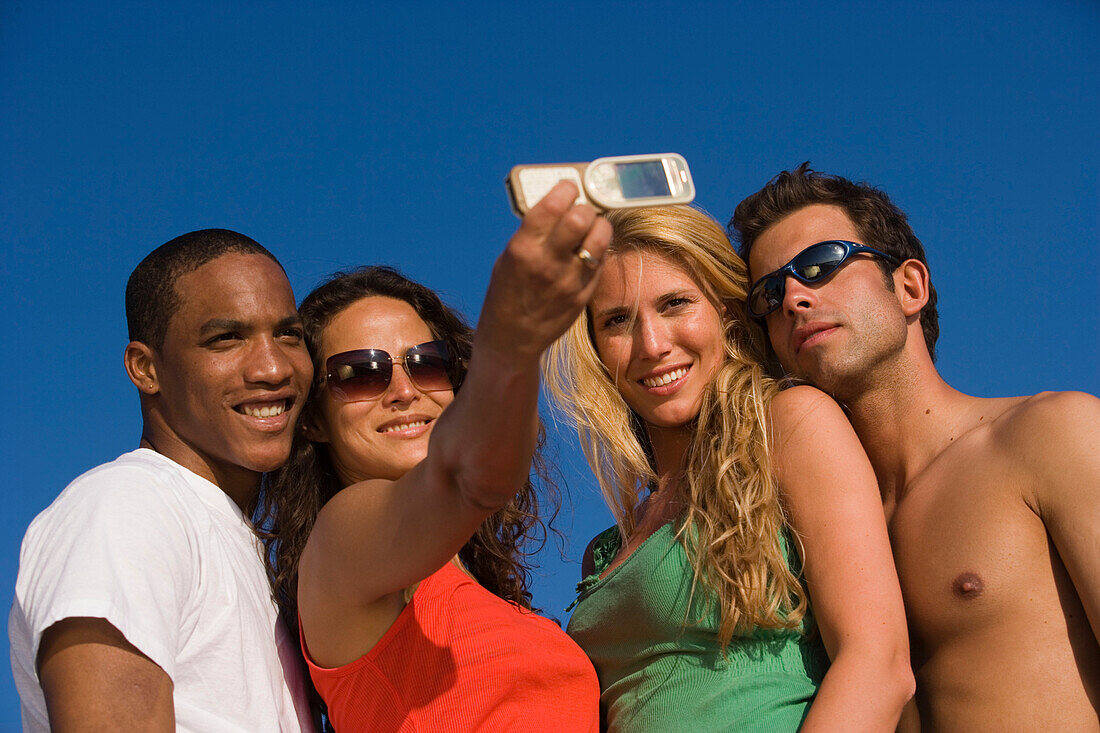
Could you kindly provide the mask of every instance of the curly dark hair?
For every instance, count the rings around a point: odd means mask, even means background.
[[[298,561],[320,510],[343,486],[323,445],[308,440],[302,432],[303,419],[299,424],[289,461],[280,469],[265,476],[255,516],[257,531],[265,547],[265,563],[276,601],[296,632]],[[539,517],[539,499],[533,482],[528,479],[508,505],[487,518],[458,554],[474,578],[491,593],[531,610],[529,583],[531,556],[542,548],[560,505],[560,495],[542,460],[543,432],[541,425],[533,469],[553,510],[545,524]],[[300,307],[306,341],[317,374],[322,374],[323,331],[340,312],[361,299],[373,296],[389,297],[409,303],[430,329],[434,339],[445,341],[454,360],[453,382],[456,393],[461,386],[472,349],[473,331],[461,315],[443,303],[435,292],[388,267],[374,266],[336,273],[307,296]],[[315,381],[304,411],[311,411],[319,384]]]
[[[922,244],[909,225],[906,215],[894,204],[886,193],[866,183],[857,183],[841,177],[812,170],[808,160],[793,170],[780,172],[760,190],[743,200],[737,207],[728,227],[732,239],[739,244],[739,254],[747,263],[752,246],[767,229],[788,215],[809,205],[822,204],[837,206],[845,212],[865,243],[901,260],[915,259],[928,266],[926,255]],[[935,361],[935,346],[939,333],[936,289],[930,284],[928,301],[919,313],[924,338],[930,357]],[[888,275],[894,268],[889,262],[876,258],[877,263],[887,277],[889,287],[894,287]]]

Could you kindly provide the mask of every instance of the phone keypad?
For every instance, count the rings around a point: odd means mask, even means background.
[[[562,166],[547,166],[526,168],[520,170],[518,175],[520,184],[528,209],[534,206],[560,181],[567,180],[574,182],[578,189],[579,194],[574,204],[587,203],[579,171],[572,167]]]

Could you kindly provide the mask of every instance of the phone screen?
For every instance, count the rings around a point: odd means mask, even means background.
[[[616,164],[617,171],[624,199],[648,198],[669,196],[671,193],[666,176],[663,164],[660,160]]]

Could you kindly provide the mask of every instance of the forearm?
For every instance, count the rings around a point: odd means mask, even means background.
[[[507,502],[526,480],[537,441],[537,412],[541,354],[575,319],[587,301],[595,282],[594,273],[572,255],[583,240],[591,252],[602,253],[610,234],[609,226],[584,207],[569,208],[571,201],[564,198],[554,201],[548,195],[531,214],[495,264],[477,329],[468,373],[459,394],[433,433],[433,450],[464,499],[477,506],[498,507]],[[554,192],[557,200],[567,189]],[[532,247],[541,238],[545,243]]]
[[[824,731],[895,731],[903,708],[914,692],[914,684],[907,654],[893,654],[869,648],[845,650],[838,653],[824,679],[802,728],[803,733],[820,733]]]
[[[525,364],[505,353],[498,353],[476,342],[467,378],[455,401],[440,419],[433,433],[429,459],[438,463],[437,469],[450,478],[449,482],[464,502],[490,511],[505,505],[524,484],[529,475],[532,457],[537,443],[539,373],[537,359]]]

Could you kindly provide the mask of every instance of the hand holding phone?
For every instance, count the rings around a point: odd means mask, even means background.
[[[618,156],[599,158],[589,163],[518,165],[513,168],[505,180],[513,210],[520,218],[560,181],[569,180],[576,184],[580,192],[576,203],[588,203],[598,210],[689,203],[694,199],[695,191],[688,165],[683,157],[674,153]]]

